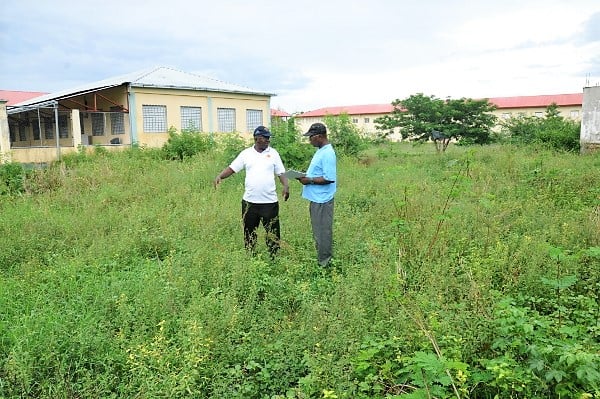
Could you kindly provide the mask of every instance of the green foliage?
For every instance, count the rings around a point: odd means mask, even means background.
[[[273,134],[270,145],[277,149],[287,169],[306,170],[314,151],[312,147],[301,140],[301,131],[296,127],[293,117],[285,121],[278,119],[272,119],[271,131]]]
[[[24,183],[26,172],[22,165],[18,163],[5,163],[0,165],[0,195],[7,194],[16,194],[24,192]]]
[[[557,150],[570,151],[574,152],[579,151],[580,143],[580,124],[576,121],[566,119],[559,115],[557,104],[552,104],[547,107],[545,117],[542,118],[538,117],[524,116],[514,117],[502,123],[502,131],[509,141],[516,144],[536,144]]]
[[[455,397],[456,389],[464,390],[460,387],[467,381],[468,371],[468,365],[460,361],[446,359],[430,352],[416,351],[410,354],[405,354],[406,345],[397,338],[393,338],[383,341],[376,341],[370,340],[362,344],[359,351],[353,361],[354,373],[361,397],[385,397],[426,398],[430,397],[445,398]]]
[[[210,135],[205,134],[191,130],[185,130],[179,133],[175,128],[171,127],[168,132],[169,136],[167,142],[163,145],[162,149],[165,159],[176,160],[183,160],[191,157],[197,154],[206,152],[214,147],[214,142]]]
[[[324,119],[325,124],[328,130],[328,139],[335,149],[337,154],[343,156],[351,156],[356,157],[366,148],[367,144],[366,140],[361,135],[360,131],[352,122],[348,114],[347,113],[343,113],[338,116],[327,115]]]
[[[392,102],[394,109],[391,114],[376,119],[377,129],[386,132],[391,132],[395,128],[399,127],[403,138],[412,140],[423,141],[430,139],[432,130],[440,131],[449,138],[454,139],[460,144],[488,144],[492,142],[491,128],[495,125],[496,118],[491,112],[496,108],[486,100],[475,100],[467,98],[442,100],[432,96],[427,96],[419,93],[402,100],[398,99]]]
[[[221,134],[216,138],[217,147],[216,149],[220,151],[224,160],[223,163],[227,164],[231,163],[240,152],[248,146],[248,144],[239,134],[235,133],[224,133],[226,134]]]

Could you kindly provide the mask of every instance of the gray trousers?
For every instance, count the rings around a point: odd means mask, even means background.
[[[309,209],[313,236],[317,252],[318,263],[322,266],[327,266],[333,255],[333,225],[334,203],[334,199],[332,199],[325,203],[310,202]]]

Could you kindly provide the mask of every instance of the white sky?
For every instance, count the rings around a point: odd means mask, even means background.
[[[155,66],[165,66],[276,94],[270,106],[290,112],[305,111],[328,106],[387,103],[418,93],[444,98],[473,98],[582,92],[584,86],[600,84],[600,0],[418,0],[211,0],[105,0],[98,2],[79,0],[0,0],[0,89],[52,92]]]

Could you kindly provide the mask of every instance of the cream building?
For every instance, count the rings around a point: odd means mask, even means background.
[[[191,130],[216,134],[234,132],[245,134],[251,133],[257,125],[270,125],[270,99],[274,94],[260,91],[165,67],[157,67],[107,79],[60,92],[35,97],[6,107],[8,129],[0,129],[0,153],[4,160],[27,163],[42,163],[59,159],[62,154],[77,151],[82,146],[105,146],[112,149],[124,148],[133,144],[150,147],[160,147],[168,140],[168,130],[173,128],[178,131]]]
[[[560,115],[566,118],[581,120],[583,93],[570,94],[507,97],[488,98],[488,101],[496,106],[494,113],[498,118],[499,122],[511,117],[526,116],[544,116],[547,107],[553,103],[557,104]],[[377,135],[375,119],[391,113],[393,109],[392,104],[371,104],[369,105],[358,105],[327,107],[295,115],[297,125],[305,132],[313,122],[323,122],[326,116],[337,116],[344,113],[348,115],[357,128],[366,135]],[[401,137],[397,129],[390,139],[400,139]]]

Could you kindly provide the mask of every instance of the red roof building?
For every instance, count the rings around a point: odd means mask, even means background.
[[[502,119],[508,119],[514,116],[543,116],[548,106],[553,103],[557,105],[562,117],[580,120],[583,100],[583,93],[574,93],[572,94],[542,95],[532,96],[498,97],[487,98],[489,102],[497,107],[495,114]],[[366,134],[376,134],[376,128],[375,119],[391,113],[394,108],[391,104],[352,105],[327,107],[305,112],[296,116],[298,126],[305,131],[312,123],[324,121],[326,115],[337,116],[343,113],[347,114],[355,125]]]
[[[44,92],[38,92],[16,91],[0,90],[0,100],[4,100],[8,101],[6,105],[8,106],[12,105],[37,97],[48,94]]]
[[[288,113],[282,110],[278,109],[271,109],[271,117],[286,118],[288,118],[292,116]]]

